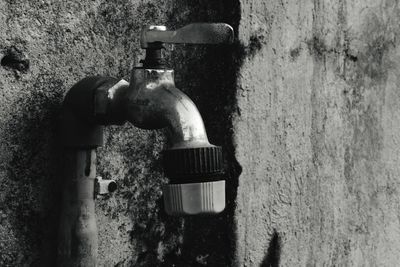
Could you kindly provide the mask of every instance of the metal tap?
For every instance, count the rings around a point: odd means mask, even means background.
[[[69,159],[65,171],[68,186],[64,190],[64,211],[61,220],[59,248],[59,266],[96,266],[97,244],[97,230],[94,209],[94,199],[97,194],[106,193],[116,189],[116,183],[111,180],[107,181],[96,178],[95,160],[97,147],[103,145],[103,125],[120,125],[128,121],[137,127],[145,129],[157,129],[166,128],[168,133],[168,148],[163,152],[165,173],[170,179],[170,183],[164,186],[163,191],[166,212],[173,215],[220,213],[225,207],[225,182],[222,176],[222,148],[209,143],[202,118],[197,108],[188,96],[175,87],[173,70],[167,68],[161,52],[164,43],[219,44],[233,42],[233,28],[225,23],[194,23],[174,31],[167,31],[166,26],[148,26],[143,29],[141,36],[141,47],[147,51],[142,66],[133,68],[130,82],[107,77],[96,76],[88,77],[80,81],[69,90],[63,102],[62,138]]]

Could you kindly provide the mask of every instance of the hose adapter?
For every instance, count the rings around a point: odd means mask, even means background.
[[[202,214],[210,214],[222,212],[225,207],[225,182],[222,178],[223,165],[222,156],[222,149],[220,146],[208,145],[209,146],[190,148],[172,149],[164,151],[164,169],[165,173],[170,179],[170,184],[164,186],[163,190],[165,210],[169,215],[180,215],[185,214],[189,215]]]

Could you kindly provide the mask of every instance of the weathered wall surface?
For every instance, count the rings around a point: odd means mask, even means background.
[[[100,241],[99,266],[307,266],[395,266],[400,252],[399,212],[400,94],[398,89],[400,12],[397,1],[228,1],[139,1],[129,0],[107,1],[2,1],[0,6],[0,184],[0,266],[54,266],[61,188],[62,154],[56,139],[60,107],[65,92],[75,83],[86,76],[96,74],[128,78],[131,66],[140,57],[139,34],[143,24],[165,24],[172,28],[199,21],[229,22],[239,34],[235,45],[210,47],[177,46],[168,56],[175,69],[177,85],[195,101],[204,118],[210,141],[224,147],[228,201],[226,211],[217,217],[170,218],[162,210],[161,187],[166,180],[162,173],[160,153],[165,141],[162,131],[143,131],[129,125],[106,128],[105,146],[98,150],[98,171],[103,177],[117,179],[119,189],[114,195],[97,199],[97,213]]]
[[[234,24],[235,14],[231,5],[220,1],[139,1],[129,0],[107,1],[102,0],[88,1],[10,1],[2,0],[0,7],[0,156],[0,266],[54,266],[57,242],[57,232],[61,195],[62,152],[57,142],[57,136],[60,106],[64,95],[73,84],[89,75],[106,75],[128,79],[133,62],[143,55],[139,47],[140,30],[144,24],[163,24],[175,29],[191,22],[206,21],[221,21]],[[99,266],[184,266],[227,265],[230,258],[226,245],[233,244],[230,239],[232,227],[227,227],[227,214],[211,218],[171,218],[163,212],[161,197],[161,185],[167,181],[162,173],[160,153],[165,143],[163,131],[145,131],[126,125],[122,127],[108,127],[105,133],[105,146],[98,150],[98,173],[104,177],[116,179],[120,188],[113,196],[97,198],[97,216],[100,242]],[[200,111],[205,116],[210,142],[232,147],[229,129],[230,104],[234,99],[234,89],[227,94],[227,84],[233,85],[234,80],[234,64],[229,64],[230,68],[225,68],[227,55],[232,53],[219,47],[207,48],[181,47],[177,46],[170,60],[176,71],[176,84],[198,103]]]
[[[235,220],[237,225],[236,259],[238,266],[307,266],[397,266],[400,253],[400,224],[399,219],[400,159],[400,92],[399,87],[400,57],[400,9],[398,1],[244,1],[241,7],[240,40],[257,48],[245,58],[239,74],[237,98],[239,109],[234,122],[236,156],[243,169],[239,182]]]

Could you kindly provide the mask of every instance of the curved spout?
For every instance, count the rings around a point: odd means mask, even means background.
[[[191,99],[175,87],[173,76],[173,70],[145,69],[138,68],[133,70],[130,85],[126,93],[124,106],[127,120],[137,127],[145,129],[158,129],[166,127],[168,132],[169,149],[175,149],[191,147],[200,147],[209,144],[206,132],[202,118],[197,108]]]
[[[79,82],[69,91],[64,100],[63,137],[64,144],[69,147],[94,147],[102,145],[102,130],[101,125],[122,124],[127,120],[135,126],[144,129],[156,129],[167,128],[169,149],[193,148],[210,146],[202,118],[196,106],[188,96],[175,87],[173,74],[173,70],[136,68],[132,70],[131,84],[122,79],[116,83],[115,79],[104,77],[89,77]]]

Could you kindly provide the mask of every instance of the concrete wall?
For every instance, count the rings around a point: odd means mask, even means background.
[[[397,266],[400,253],[400,225],[399,221],[400,157],[400,92],[399,87],[400,57],[400,10],[398,1],[343,1],[242,1],[239,38],[243,43],[257,43],[257,51],[246,57],[240,71],[237,96],[238,111],[234,124],[236,156],[243,169],[239,182],[235,219],[237,226],[237,241],[236,258],[239,266],[316,266]]]
[[[319,266],[324,265],[395,266],[400,251],[399,212],[399,133],[400,94],[398,89],[400,10],[396,1],[228,1],[156,1],[152,0],[84,1],[2,1],[0,6],[0,177],[0,266],[54,266],[60,199],[63,154],[57,142],[60,105],[64,95],[73,84],[86,76],[96,74],[128,78],[133,62],[140,58],[139,35],[142,24],[164,24],[172,28],[199,21],[216,21],[230,23],[238,34],[236,43],[228,48],[223,46],[209,47],[175,46],[175,50],[167,55],[176,72],[176,84],[195,101],[204,118],[210,141],[224,147],[228,205],[224,213],[213,217],[172,218],[163,213],[160,188],[167,180],[162,174],[160,153],[165,141],[162,131],[143,131],[130,126],[108,127],[105,134],[105,146],[98,150],[98,171],[103,177],[116,179],[120,188],[113,196],[98,198],[96,207],[100,235],[99,266]]]

